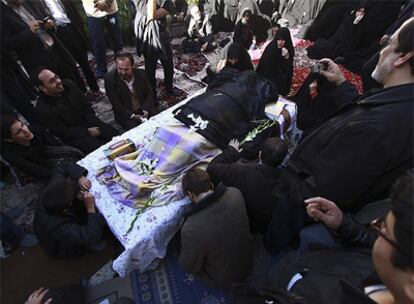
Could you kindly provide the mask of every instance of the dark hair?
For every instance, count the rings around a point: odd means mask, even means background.
[[[1,139],[11,138],[11,126],[19,119],[15,116],[5,115],[2,115],[1,118],[1,126],[0,131],[1,135]]]
[[[397,244],[402,248],[404,252],[397,249],[394,249],[392,257],[392,262],[395,267],[403,270],[407,269],[414,270],[414,258],[413,254],[414,226],[413,218],[414,212],[414,170],[410,169],[407,173],[396,181],[393,185],[390,198],[391,198],[391,211],[395,218],[394,233]]]
[[[190,192],[196,195],[212,190],[212,187],[210,177],[206,171],[199,169],[192,169],[186,173],[185,174],[182,179],[182,189],[184,193]]]
[[[40,201],[45,209],[51,212],[58,213],[62,211],[67,208],[76,197],[78,191],[78,187],[76,182],[69,179],[57,179],[59,180],[52,181],[43,191],[40,196]]]
[[[121,52],[123,53],[118,53],[116,56],[115,61],[116,63],[116,60],[121,59],[119,60],[129,59],[132,66],[134,65],[134,59],[132,54],[128,52]]]
[[[29,75],[31,83],[35,86],[37,87],[41,85],[43,85],[43,83],[39,78],[39,74],[44,70],[51,70],[50,68],[43,66],[39,66],[41,67],[37,67],[30,71],[30,75]]]
[[[406,53],[414,51],[414,18],[410,18],[400,29],[401,29],[398,36],[398,44],[395,50],[395,52],[399,52]],[[411,69],[411,74],[414,75],[414,55],[410,60],[409,62]]]
[[[253,15],[251,10],[249,9],[245,9],[242,14],[242,17],[251,17]]]
[[[263,164],[272,167],[276,167],[280,165],[283,161],[288,151],[288,147],[285,141],[275,137],[270,138],[266,139],[262,146],[261,153],[261,157]]]

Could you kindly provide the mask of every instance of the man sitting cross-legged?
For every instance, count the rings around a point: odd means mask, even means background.
[[[128,130],[140,124],[143,120],[152,116],[155,112],[155,104],[153,92],[145,71],[141,69],[134,68],[134,61],[133,56],[129,53],[123,53],[116,56],[116,67],[110,71],[105,75],[105,89],[113,108],[115,119],[124,129]]]
[[[117,131],[97,118],[93,110],[78,87],[70,80],[61,80],[58,75],[46,68],[40,67],[31,72],[31,79],[33,83],[40,91],[40,96],[35,109],[38,118],[41,123],[64,142],[79,149],[83,152],[87,154],[95,150],[112,139],[113,136],[119,135]]]

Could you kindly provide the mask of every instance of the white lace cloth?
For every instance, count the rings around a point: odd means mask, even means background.
[[[138,270],[142,272],[155,268],[158,264],[158,259],[165,257],[168,243],[180,227],[181,222],[183,218],[183,206],[189,203],[189,200],[185,199],[176,202],[172,202],[165,206],[151,208],[140,214],[134,225],[133,230],[126,234],[135,215],[137,210],[124,205],[111,198],[107,188],[96,180],[95,175],[99,169],[109,164],[109,160],[104,157],[103,150],[112,144],[122,139],[128,138],[137,144],[147,141],[153,134],[156,128],[175,119],[171,111],[187,102],[191,98],[204,92],[204,88],[176,105],[151,118],[146,122],[126,132],[120,136],[116,137],[110,142],[90,154],[77,163],[88,170],[88,177],[92,182],[92,192],[96,198],[96,204],[99,211],[105,218],[110,229],[125,249],[121,254],[113,263],[113,269],[122,277],[126,276],[131,270]],[[290,110],[294,107],[290,103],[287,107],[292,117],[297,116]]]

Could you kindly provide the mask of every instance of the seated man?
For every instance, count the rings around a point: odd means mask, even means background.
[[[243,198],[239,190],[231,187],[228,188],[221,184],[214,189],[208,174],[200,169],[192,169],[183,176],[182,183],[182,190],[192,199],[193,206],[185,215],[186,219],[181,230],[181,251],[179,257],[179,263],[186,272],[193,274],[209,287],[222,288],[228,288],[235,282],[241,281],[249,274],[252,264],[254,244],[249,229],[249,225]]]
[[[105,87],[109,100],[112,105],[116,121],[126,130],[128,130],[140,124],[143,120],[148,118],[155,113],[155,105],[153,92],[144,70],[134,68],[134,61],[133,56],[129,53],[124,53],[116,55],[116,68],[108,72],[105,76]]]
[[[87,248],[95,250],[103,249],[104,245],[103,236],[104,220],[103,216],[97,213],[94,196],[88,192],[91,186],[91,182],[86,178],[87,170],[72,162],[63,162],[57,168],[49,184],[40,195],[34,221],[34,232],[39,241],[41,246],[50,257],[63,259],[75,258],[84,254]]]
[[[40,97],[36,106],[36,113],[41,123],[64,142],[79,149],[86,154],[90,153],[109,141],[119,133],[115,129],[99,120],[96,116],[93,110],[78,87],[71,81],[67,79],[62,81],[55,73],[46,68],[42,67],[32,70],[31,79],[33,83],[40,91]]]
[[[21,122],[17,117],[3,115],[1,118],[1,155],[7,161],[18,169],[37,179],[49,179],[52,175],[53,170],[58,160],[63,158],[67,159],[78,160],[83,157],[83,153],[77,149],[69,146],[63,146],[59,140],[43,128],[32,124],[28,127]]]
[[[183,48],[184,52],[207,52],[211,51],[217,47],[217,45],[214,39],[212,25],[207,15],[201,13],[199,8],[197,5],[193,5],[190,9],[190,16],[187,31],[188,38],[184,39],[182,43]]]
[[[231,141],[227,149],[221,154],[215,157],[208,166],[207,171],[215,184],[221,182],[230,187],[236,187],[241,191],[246,201],[247,210],[250,220],[252,231],[265,232],[271,219],[275,198],[272,192],[280,176],[280,170],[279,166],[283,161],[287,153],[287,144],[278,138],[273,137],[267,139],[264,143],[259,154],[260,163],[256,164],[250,163],[238,163],[241,157],[238,140]]]
[[[335,201],[343,212],[356,212],[369,203],[385,198],[392,183],[406,170],[413,167],[413,130],[411,126],[413,119],[412,103],[414,96],[414,72],[413,68],[414,52],[414,18],[410,18],[391,38],[390,44],[381,51],[380,59],[372,76],[384,85],[384,89],[362,98],[356,102],[350,100],[337,110],[333,116],[322,124],[298,144],[281,176],[276,192],[279,198],[276,202],[272,219],[267,235],[268,249],[276,252],[298,236],[300,230],[307,222],[303,201],[308,198],[320,195]],[[354,96],[355,88],[348,83],[337,65],[327,58],[328,69],[320,74],[339,87],[337,97],[339,101],[345,95]]]
[[[390,209],[385,218],[374,220],[371,224],[370,230],[360,224],[352,217],[343,213],[334,202],[318,197],[307,200],[307,212],[310,217],[326,225],[336,240],[346,247],[342,250],[325,248],[302,255],[289,255],[281,260],[270,272],[268,291],[288,291],[290,295],[301,299],[299,303],[414,303],[414,257],[413,253],[414,231],[413,219],[414,213],[414,179],[413,170],[409,172],[397,180],[392,189],[390,197]]]

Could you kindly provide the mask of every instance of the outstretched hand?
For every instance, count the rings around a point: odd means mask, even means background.
[[[42,287],[33,292],[25,302],[25,304],[42,304],[43,302],[43,299],[48,292],[49,290]],[[48,300],[44,302],[44,304],[50,304],[52,303],[52,299],[49,298]]]
[[[307,214],[316,221],[320,221],[324,223],[328,228],[333,229],[337,229],[341,225],[343,218],[343,212],[339,209],[335,203],[324,198],[320,197],[316,197],[305,200]]]
[[[234,139],[230,140],[230,141],[228,145],[229,147],[233,147],[235,149],[239,152],[241,152],[243,149],[240,148],[240,144],[238,140],[237,139]]]

